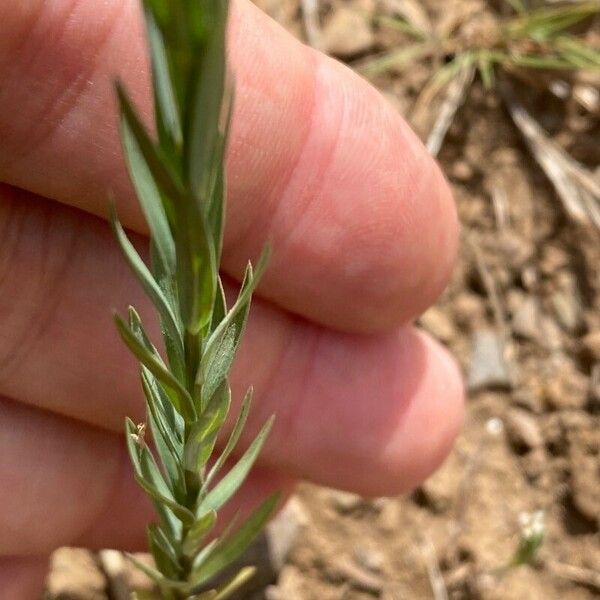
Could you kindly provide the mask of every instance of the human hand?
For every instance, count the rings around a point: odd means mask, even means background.
[[[223,261],[232,285],[240,278],[248,256],[256,256],[268,238],[274,253],[252,310],[248,331],[233,373],[234,398],[240,399],[248,383],[256,388],[247,441],[270,413],[277,413],[277,422],[257,468],[238,498],[241,507],[254,505],[273,489],[289,490],[298,477],[371,495],[396,494],[417,484],[443,460],[461,423],[462,391],[459,374],[445,350],[407,324],[434,300],[446,284],[456,251],[457,227],[454,205],[444,178],[411,131],[373,89],[344,67],[300,45],[245,0],[237,0],[231,24],[231,55],[237,82],[237,102],[229,158],[229,215]],[[111,322],[111,311],[131,303],[150,312],[145,298],[130,275],[105,220],[108,192],[114,192],[122,221],[142,238],[145,228],[124,169],[117,135],[113,80],[120,76],[145,114],[150,115],[150,95],[138,0],[29,0],[18,2],[0,1],[0,348],[0,591],[12,600],[27,600],[38,596],[50,551],[61,545],[140,547],[151,508],[133,481],[122,439],[123,416],[144,419],[134,359],[121,344]]]

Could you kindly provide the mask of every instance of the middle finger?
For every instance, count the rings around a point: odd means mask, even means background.
[[[258,300],[254,305],[248,331],[232,375],[234,398],[240,399],[247,384],[255,385],[256,401],[242,446],[272,412],[277,414],[277,421],[261,461],[297,476],[369,494],[394,493],[418,482],[442,460],[460,424],[462,394],[458,373],[448,356],[430,340],[408,328],[377,336],[363,336],[338,333],[317,327]],[[129,301],[139,308],[143,317],[151,314],[150,306],[131,277],[104,221],[78,211],[4,187],[0,192],[0,222],[4,221],[6,231],[0,251],[0,394],[120,432],[125,414],[141,420],[143,406],[135,363],[119,340],[110,318],[112,308],[123,309]]]

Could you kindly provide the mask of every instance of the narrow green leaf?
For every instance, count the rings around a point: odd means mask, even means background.
[[[113,207],[111,211],[111,222],[115,235],[131,269],[153,303],[157,309],[164,322],[165,326],[173,340],[179,340],[178,352],[183,356],[183,347],[180,341],[182,338],[178,323],[172,308],[154,277],[129,240],[123,228],[117,218]]]
[[[180,579],[182,573],[179,563],[179,558],[169,539],[158,525],[152,524],[147,527],[147,534],[148,544],[156,564],[161,573],[170,579],[176,580]]]
[[[141,571],[153,581],[158,584],[163,584],[169,580],[155,568],[145,562],[140,560],[136,557],[129,553],[125,553],[126,556],[137,569]],[[172,583],[177,583],[173,581]]]
[[[252,566],[248,566],[243,568],[226,584],[219,588],[218,592],[214,599],[215,600],[225,600],[237,591],[251,579],[256,574],[256,568]]]
[[[142,489],[157,502],[164,505],[170,509],[175,515],[186,527],[193,523],[194,519],[193,513],[170,497],[163,494],[153,485],[141,477],[136,476],[136,480]]]
[[[478,62],[478,66],[482,81],[487,91],[493,88],[495,79],[494,74],[493,64],[491,58],[487,52],[484,51],[479,53]]]
[[[265,442],[273,425],[274,417],[271,417],[265,424],[253,442],[241,458],[215,486],[206,496],[200,504],[197,510],[197,514],[202,514],[210,510],[217,510],[223,506],[235,493],[244,481],[257,458],[259,453]]]
[[[215,262],[219,264],[222,252],[225,212],[225,182],[224,167],[222,164],[217,170],[214,183],[209,194],[210,202],[207,218],[212,234],[215,256]]]
[[[163,390],[161,388],[153,374],[146,367],[142,367],[141,378],[142,376],[142,384],[148,404],[149,411],[155,420],[160,431],[169,449],[174,456],[179,456],[183,447],[181,436],[183,424],[178,422],[177,415]]]
[[[170,487],[176,500],[181,503],[185,501],[185,476],[178,460],[178,456],[174,455],[165,439],[165,436],[158,425],[155,416],[152,414],[150,404],[147,401],[148,419],[154,447],[160,463],[170,483]]]
[[[191,581],[193,586],[200,586],[211,579],[218,573],[241,556],[262,529],[274,511],[280,499],[279,494],[274,494],[256,509],[244,523],[229,537],[217,545],[211,554],[202,564],[197,573],[193,573]]]
[[[217,514],[215,511],[208,511],[208,512],[195,521],[189,530],[183,543],[182,550],[185,555],[192,559],[196,556],[200,549],[200,545],[213,528],[216,522]]]
[[[177,285],[181,316],[187,330],[195,335],[203,328],[210,319],[216,290],[217,267],[213,241],[205,215],[195,206],[191,198],[186,200],[176,240],[177,262]]]
[[[222,337],[218,340],[216,346],[211,349],[210,361],[203,377],[202,389],[200,406],[196,407],[201,414],[207,404],[208,404],[219,387],[225,379],[233,362],[239,338],[237,327],[243,327],[243,323],[237,323],[234,321],[224,332]],[[246,321],[249,306],[247,306],[244,312],[240,314],[244,322]]]
[[[423,42],[419,41],[400,48],[385,52],[372,58],[365,62],[358,68],[359,72],[369,77],[375,77],[386,73],[391,70],[399,71],[418,60],[430,54],[434,49],[434,44],[430,41]]]
[[[170,579],[161,574],[156,568],[147,564],[130,553],[125,553],[125,555],[134,566],[157,584],[159,591],[166,591],[171,592],[176,590],[179,592],[186,594],[191,594],[189,584]],[[147,596],[143,593],[138,591],[136,595],[140,595],[140,598],[145,598],[147,597],[151,599],[156,598],[150,594]],[[160,598],[164,597],[161,593]]]
[[[410,23],[404,18],[396,16],[392,17],[384,15],[375,15],[375,22],[379,25],[385,26],[396,30],[406,34],[414,38],[419,41],[425,41],[429,36],[428,32],[421,29]]]
[[[217,546],[221,538],[214,538],[198,551],[193,561],[192,565],[192,571],[198,572],[201,567],[202,563],[208,558]]]
[[[252,294],[256,288],[266,267],[269,256],[268,246],[263,252],[254,272],[251,264],[248,265],[238,298],[228,314],[221,321],[209,338],[198,375],[197,384],[201,391],[201,407],[205,406],[218,386],[225,377],[232,365],[249,313]]]
[[[172,492],[159,469],[139,430],[131,420],[127,418],[126,422],[127,444],[129,453],[134,469],[136,477],[144,481],[146,485],[155,489],[162,496],[172,499]]]
[[[146,375],[150,393],[151,393],[162,419],[166,422],[164,426],[173,438],[173,443],[178,450],[182,447],[183,443],[185,424],[183,419],[180,414],[176,411],[167,393],[159,383],[153,374],[143,366],[141,371]]]
[[[222,281],[220,275],[218,278],[218,286],[212,313],[210,329],[210,333],[212,333],[225,317],[227,313],[227,303]]]
[[[184,502],[186,497],[185,476],[180,459],[183,447],[174,425],[169,425],[174,419],[175,412],[167,397],[164,401],[160,395],[167,395],[160,390],[160,386],[154,377],[143,365],[141,371],[142,385],[146,399],[147,412],[154,445],[159,458],[168,476],[174,496],[180,503]],[[165,410],[173,414],[165,414]]]
[[[190,397],[187,391],[175,376],[172,375],[164,364],[163,360],[145,332],[139,316],[133,307],[128,307],[129,325],[129,329],[147,351],[149,355],[153,357],[163,369],[166,374],[164,380],[161,380],[159,374],[149,369],[164,385],[166,395],[175,411],[180,413],[180,419],[174,417],[177,425],[188,416],[193,419],[195,413],[192,402],[190,406]]]
[[[223,334],[225,330],[234,320],[240,312],[244,310],[252,295],[259,283],[265,270],[269,260],[271,251],[268,245],[263,250],[255,268],[248,264],[240,292],[235,303],[227,315],[222,321],[209,339],[207,345],[216,344],[216,340]]]
[[[121,134],[122,142],[129,169],[130,176],[135,187],[140,204],[150,231],[151,237],[158,251],[158,255],[165,271],[173,274],[175,267],[175,246],[159,190],[142,154],[138,143],[126,119],[121,118]]]
[[[169,389],[174,393],[168,397],[175,403],[175,407],[186,420],[193,421],[195,417],[195,410],[191,398],[188,393],[169,371],[156,351],[152,351],[141,341],[117,314],[114,318],[119,333],[125,343],[131,351],[150,372]]]
[[[535,40],[542,42],[548,40],[554,35],[600,12],[597,0],[586,2],[579,2],[568,5],[553,7],[543,7],[533,11],[525,12],[510,21],[505,29],[511,37],[519,37],[528,36]]]
[[[508,61],[513,64],[524,67],[540,69],[555,69],[559,70],[566,69],[572,69],[573,65],[566,60],[560,57],[528,54],[511,53],[508,58]]]
[[[179,304],[177,296],[175,277],[175,273],[170,273],[165,271],[153,241],[151,239],[150,246],[150,251],[152,271],[154,278],[162,291],[177,320],[179,330],[184,330],[179,315]],[[185,372],[184,359],[180,350],[182,342],[180,337],[174,339],[169,329],[161,317],[161,330],[170,368],[176,378],[180,381],[185,381]]]
[[[159,250],[154,241],[150,238],[150,269],[154,278],[164,295],[169,305],[177,318],[178,304],[175,286],[175,272],[166,270],[165,266],[160,257]]]
[[[183,403],[187,405],[189,395],[187,391],[176,377],[170,373],[158,351],[149,338],[145,331],[140,318],[136,310],[132,306],[128,306],[129,328],[134,335],[152,357],[154,357],[166,372],[168,373],[169,381],[161,380],[166,389],[165,392],[173,407],[175,408],[179,406]],[[158,374],[152,373],[156,376]]]
[[[203,424],[204,432],[208,434],[221,429],[228,414],[231,403],[231,390],[228,382],[225,378],[214,393],[210,401],[204,411],[200,419]]]
[[[252,401],[253,391],[251,387],[247,392],[241,407],[238,417],[224,449],[211,469],[205,479],[204,488],[207,489],[214,478],[223,466],[236,446],[246,423]]]
[[[563,56],[581,68],[596,69],[600,69],[600,51],[570,36],[563,36],[555,41],[556,50]]]
[[[207,194],[208,202],[208,222],[212,232],[217,265],[220,263],[222,250],[225,216],[225,160],[226,146],[230,131],[234,101],[234,93],[233,86],[229,85],[225,93],[222,110],[225,116],[223,131],[218,134],[216,145],[213,155],[213,163],[211,167],[211,178]]]
[[[122,115],[136,140],[141,153],[155,181],[162,193],[165,212],[171,223],[175,223],[175,205],[180,202],[184,194],[183,187],[169,167],[169,161],[155,145],[144,126],[141,122],[123,86],[117,82],[116,89]]]
[[[167,506],[185,525],[191,525],[195,519],[193,513],[175,501],[171,490],[165,481],[144,441],[139,438],[138,429],[131,420],[126,419],[126,438],[129,454],[134,468],[136,481],[157,503]]]
[[[186,167],[189,184],[196,201],[205,201],[209,187],[213,153],[217,142],[220,117],[224,94],[226,69],[225,60],[225,37],[228,2],[212,2],[211,7],[216,12],[203,54],[199,59],[193,76],[192,93],[190,100],[190,110],[185,138],[186,144]]]
[[[474,51],[467,51],[458,55],[452,60],[437,71],[434,76],[430,79],[421,95],[421,98],[433,99],[439,93],[456,77],[465,69],[469,67],[475,63],[477,59],[477,53]]]
[[[163,35],[159,28],[152,11],[145,10],[146,26],[151,55],[154,88],[156,118],[161,141],[167,141],[177,147],[181,147],[183,143],[182,132],[178,108],[169,70],[168,60]]]
[[[204,467],[212,454],[220,430],[228,414],[231,402],[231,392],[226,379],[215,393],[211,402],[207,408],[201,415],[199,419],[192,427],[187,439],[184,451],[185,468],[193,472],[200,472]]]
[[[151,10],[156,19],[164,26],[170,19],[171,7],[173,3],[169,0],[144,0],[144,6],[149,10]]]
[[[170,508],[151,499],[155,508],[161,524],[165,531],[167,531],[171,539],[178,539],[181,537],[183,528],[182,522],[174,513]]]

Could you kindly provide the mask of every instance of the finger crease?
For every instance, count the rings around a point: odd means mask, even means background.
[[[74,262],[72,258],[76,255],[77,238],[75,234],[76,228],[62,228],[63,223],[54,223],[50,215],[51,206],[37,206],[37,215],[32,215],[15,205],[19,200],[13,197],[8,200],[8,212],[4,219],[4,235],[0,252],[2,271],[0,275],[0,289],[6,294],[12,290],[11,298],[1,304],[0,321],[6,331],[13,331],[12,335],[7,335],[0,358],[0,380],[4,383],[15,375],[15,370],[43,339],[62,297],[62,291],[67,288],[65,281]],[[37,261],[28,264],[29,277],[22,279],[17,275],[25,259],[21,254],[25,245],[30,243],[33,234],[35,238]],[[22,285],[18,301],[14,302],[14,293],[19,290]],[[65,231],[70,231],[71,235],[65,236]],[[61,238],[58,244],[58,233]]]

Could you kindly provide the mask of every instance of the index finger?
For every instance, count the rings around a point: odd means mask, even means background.
[[[405,123],[372,87],[341,65],[301,45],[246,0],[234,2],[230,40],[232,61],[237,83],[237,102],[229,156],[229,211],[222,267],[239,279],[248,256],[256,256],[267,239],[271,240],[275,254],[259,293],[281,306],[320,323],[339,328],[362,331],[379,330],[411,319],[434,300],[446,283],[456,250],[457,226],[453,201],[440,171]],[[108,0],[99,5],[91,0],[31,0],[26,3],[0,2],[0,20],[5,34],[0,44],[0,180],[100,215],[105,215],[109,189],[116,194],[124,223],[142,232],[144,225],[125,172],[119,148],[112,81],[118,74],[126,83],[144,114],[150,115],[150,93],[138,0]]]

